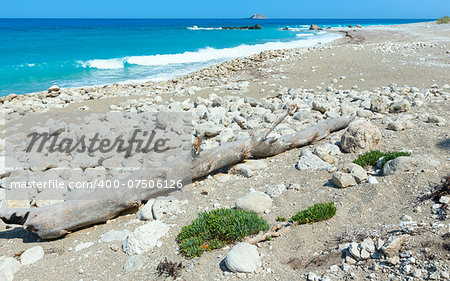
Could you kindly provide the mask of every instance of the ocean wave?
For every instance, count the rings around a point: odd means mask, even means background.
[[[314,36],[314,34],[312,33],[300,33],[295,35],[298,37],[305,37]]]
[[[306,39],[302,39],[286,42],[269,42],[261,44],[249,45],[245,44],[235,47],[218,49],[209,47],[201,49],[197,51],[174,54],[161,54],[145,56],[134,56],[104,60],[91,60],[84,62],[80,62],[81,66],[86,68],[109,69],[118,69],[123,68],[127,65],[148,66],[162,66],[180,64],[198,63],[212,61],[220,61],[253,55],[268,50],[298,48],[315,46],[320,43],[324,44],[332,41],[341,36],[337,34],[327,34],[320,36],[316,36]]]
[[[125,63],[125,59],[121,59],[120,58],[116,59],[98,59],[90,60],[85,62],[81,61],[77,62],[83,67],[86,68],[91,68],[104,70],[111,69],[119,69],[124,68]]]
[[[190,27],[187,27],[187,29],[192,30],[222,30],[222,28],[220,27],[217,28],[213,27],[203,27],[194,26]]]

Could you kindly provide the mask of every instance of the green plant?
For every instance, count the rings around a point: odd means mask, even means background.
[[[285,222],[286,220],[286,218],[284,217],[278,216],[276,220],[276,221],[281,222]]]
[[[329,219],[333,217],[336,213],[336,208],[333,202],[329,202],[327,203],[320,203],[308,208],[308,209],[299,212],[294,216],[290,218],[290,222],[296,222],[299,224],[304,224],[317,222]]]
[[[368,166],[372,166],[376,165],[379,159],[383,157],[381,165],[384,166],[388,161],[392,160],[401,156],[408,156],[412,155],[408,152],[381,152],[377,150],[372,150],[372,151],[364,153],[365,154],[360,154],[357,159],[352,162],[364,168]]]
[[[261,231],[269,231],[269,225],[266,220],[260,217],[254,212],[249,212],[244,210],[228,209],[221,208],[207,212],[200,212],[197,218],[189,225],[183,227],[177,238],[177,241],[180,247],[180,252],[187,257],[201,256],[205,251],[209,251],[223,247],[227,244],[242,240],[244,237],[256,234]]]
[[[443,24],[450,23],[450,18],[449,16],[445,16],[443,17],[442,17],[436,20],[436,23],[439,24]]]

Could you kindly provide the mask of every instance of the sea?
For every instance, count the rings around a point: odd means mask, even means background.
[[[391,19],[387,20],[373,19],[272,19],[264,20],[242,19],[0,19],[0,97],[13,93],[18,94],[43,91],[54,85],[62,87],[75,87],[148,81],[161,81],[171,79],[223,61],[255,54],[265,50],[308,47],[333,41],[339,35],[323,31],[313,32],[308,30],[311,24],[316,24],[324,28],[331,27],[340,27],[359,24],[363,26],[399,24],[427,21],[418,19]],[[225,30],[220,27],[231,27],[252,26],[258,24],[262,26],[260,30]]]

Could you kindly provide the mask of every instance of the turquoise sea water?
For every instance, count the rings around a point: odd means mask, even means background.
[[[209,65],[229,59],[254,54],[264,50],[308,46],[331,41],[336,35],[320,32],[309,32],[308,27],[313,23],[324,27],[333,26],[388,24],[399,24],[423,21],[427,20],[323,20],[253,20],[243,19],[237,20],[201,19],[24,19],[0,19],[0,97],[14,92],[18,94],[45,90],[54,83],[62,87],[74,87],[105,84],[118,82],[123,83],[139,80],[162,80],[187,73]],[[248,26],[256,24],[262,25],[262,30],[221,30],[221,26]],[[282,31],[286,27],[290,27],[289,31]]]

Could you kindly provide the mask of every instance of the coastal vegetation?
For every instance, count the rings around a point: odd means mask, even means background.
[[[199,213],[198,218],[193,221],[190,225],[183,227],[177,238],[180,248],[180,252],[189,258],[193,257],[200,256],[205,252],[224,247],[227,244],[242,240],[244,237],[257,234],[261,231],[269,231],[269,225],[266,220],[258,216],[256,212],[234,209],[226,209],[222,208],[206,212]]]
[[[317,222],[326,220],[332,218],[336,213],[336,208],[333,202],[326,203],[322,203],[316,204],[309,208],[305,210],[299,212],[294,216],[290,218],[290,222],[295,222],[299,224],[304,224]]]
[[[450,18],[449,16],[445,16],[443,17],[442,17],[436,20],[436,23],[439,24],[445,24],[450,23]]]
[[[397,158],[401,156],[408,156],[412,155],[408,152],[383,152],[376,150],[372,150],[372,151],[362,154],[359,155],[357,159],[352,162],[364,168],[365,168],[369,166],[375,166],[380,158],[382,158],[381,163],[381,167],[382,167],[389,161]]]

